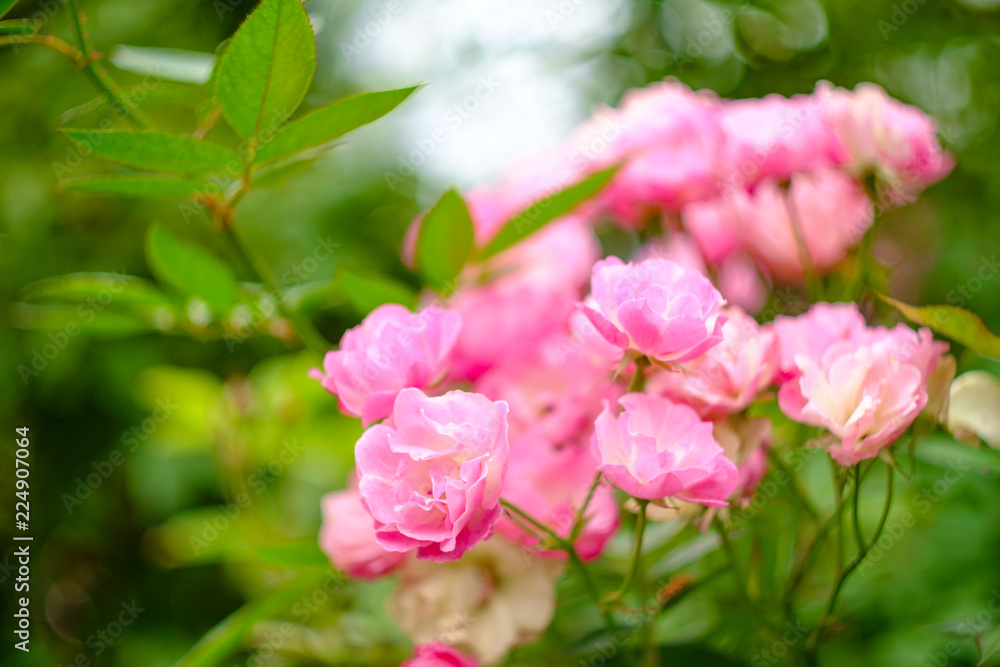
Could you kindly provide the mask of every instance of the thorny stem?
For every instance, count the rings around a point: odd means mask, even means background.
[[[69,0],[68,7],[72,24],[79,42],[83,58],[81,67],[97,88],[107,94],[110,100],[121,108],[124,113],[141,129],[147,129],[153,125],[152,120],[140,109],[126,101],[124,93],[120,87],[107,73],[105,69],[98,61],[102,55],[93,50],[83,24],[82,16],[77,8],[75,0]]]

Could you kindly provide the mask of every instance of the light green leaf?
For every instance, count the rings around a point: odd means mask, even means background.
[[[0,21],[0,36],[25,35],[32,35],[36,33],[38,28],[35,22],[29,19],[15,19],[13,20]]]
[[[120,196],[151,197],[190,199],[204,192],[207,184],[203,181],[171,177],[140,174],[117,174],[113,175],[102,175],[63,181],[58,184],[59,191],[71,191]]]
[[[290,123],[277,132],[271,140],[263,144],[255,158],[255,164],[267,164],[283,160],[303,151],[326,144],[357,128],[374,121],[394,109],[418,88],[416,86],[402,89],[358,94],[337,101],[314,110]]]
[[[301,103],[311,83],[316,67],[315,40],[309,20],[301,0],[264,0],[236,32],[220,60],[215,82],[215,91],[225,118],[236,131],[253,142],[274,132],[291,116]]]
[[[595,195],[609,183],[616,173],[618,165],[594,174],[571,186],[536,203],[507,221],[497,234],[482,252],[482,257],[486,259],[495,255],[534,233],[548,223],[570,212],[578,206]]]
[[[253,188],[276,188],[281,187],[292,177],[306,171],[316,162],[316,158],[310,159],[295,160],[268,167],[255,174],[253,180]]]
[[[153,131],[134,132],[121,130],[109,131],[70,129],[64,129],[60,131],[81,148],[81,152],[90,151],[97,157],[126,166],[149,171],[201,174],[239,174],[240,164],[239,155],[225,146],[186,135],[176,135]]]
[[[84,301],[93,297],[110,297],[114,304],[136,304],[154,306],[169,306],[173,303],[152,283],[139,277],[128,275],[121,273],[95,272],[93,273],[76,273],[52,277],[36,281],[23,288],[20,297],[23,301],[54,300],[75,302]]]
[[[978,354],[1000,360],[1000,338],[986,327],[979,316],[967,310],[953,306],[946,305],[914,307],[879,293],[880,298],[900,311],[907,319],[930,328],[936,332],[964,346]]]
[[[82,334],[97,338],[114,339],[164,328],[160,325],[165,315],[168,320],[173,319],[171,309],[165,306],[153,307],[134,305],[114,309],[106,308],[101,310],[89,303],[45,305],[24,303],[16,303],[13,307],[13,319],[15,327],[34,330],[61,331],[72,337]]]
[[[232,305],[236,298],[238,285],[229,269],[213,255],[198,247],[179,239],[158,224],[150,226],[146,239],[146,254],[150,268],[158,280],[173,286],[185,294],[201,298],[217,312],[223,311]]]
[[[456,191],[449,189],[421,221],[416,242],[415,263],[420,275],[428,285],[436,289],[447,289],[454,281],[465,265],[474,242],[474,229],[472,220],[466,204]]]
[[[397,303],[412,307],[417,296],[407,285],[389,277],[368,273],[360,273],[342,266],[338,270],[334,279],[337,290],[352,307],[361,315],[365,315],[380,305],[387,303]]]
[[[0,19],[5,15],[17,4],[18,0],[0,0]]]

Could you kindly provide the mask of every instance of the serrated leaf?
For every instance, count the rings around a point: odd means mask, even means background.
[[[0,19],[5,15],[17,4],[18,0],[0,0]]]
[[[1000,360],[1000,337],[987,329],[979,316],[967,310],[953,306],[942,305],[914,307],[879,293],[881,299],[898,310],[909,320],[928,327],[934,331],[964,346],[980,355]]]
[[[368,273],[361,273],[349,268],[340,266],[334,279],[337,290],[352,307],[361,315],[365,315],[380,305],[387,303],[397,303],[412,307],[415,301],[416,295],[407,285],[389,277]]]
[[[154,306],[171,305],[171,301],[152,283],[139,277],[127,275],[123,273],[93,272],[85,273],[81,272],[47,278],[33,282],[22,289],[20,297],[23,301],[48,300],[57,300],[75,302],[97,297],[110,296],[113,302]]]
[[[81,148],[82,152],[89,151],[99,158],[122,165],[143,170],[174,173],[207,174],[229,174],[235,171],[238,175],[240,162],[239,156],[229,148],[216,143],[184,135],[176,135],[155,131],[142,131],[134,132],[122,130],[106,131],[71,129],[59,130]]]
[[[57,186],[60,191],[70,191],[119,196],[154,197],[190,199],[206,191],[206,185],[204,181],[163,176],[121,174],[123,175],[102,175],[62,181]]]
[[[446,288],[453,283],[465,265],[474,242],[474,226],[467,206],[459,194],[453,190],[448,190],[421,221],[416,242],[415,262],[418,272],[426,284],[436,289]]]
[[[159,281],[169,284],[186,294],[200,298],[217,312],[222,312],[234,303],[238,289],[237,281],[227,267],[213,255],[202,249],[178,238],[158,224],[150,226],[146,239],[146,254],[150,268]]]
[[[300,105],[312,81],[316,65],[315,39],[305,10],[300,0],[264,0],[239,28],[221,58],[215,80],[215,91],[225,118],[234,129],[255,144],[262,135],[275,132]]]
[[[263,144],[256,156],[255,163],[263,165],[283,160],[296,154],[328,143],[360,127],[376,120],[391,111],[420,87],[416,86],[395,90],[365,93],[347,97],[314,110],[290,123],[277,132],[270,141]]]
[[[534,204],[507,221],[497,234],[482,251],[482,258],[487,259],[499,253],[537,231],[550,222],[570,212],[578,206],[595,195],[609,183],[619,169],[617,165],[591,175],[577,183]]]
[[[38,29],[37,25],[33,20],[27,19],[16,19],[12,20],[0,21],[0,36],[27,35],[31,35],[36,33]]]

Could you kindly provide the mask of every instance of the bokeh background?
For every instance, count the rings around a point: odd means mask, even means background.
[[[74,161],[56,127],[96,125],[95,91],[64,57],[41,47],[0,48],[0,415],[6,444],[0,445],[0,545],[4,635],[0,663],[29,666],[170,666],[211,627],[254,595],[280,582],[289,563],[322,569],[313,546],[321,494],[344,484],[359,426],[336,413],[334,402],[305,376],[313,359],[264,325],[227,340],[202,312],[184,312],[185,325],[135,316],[113,282],[70,307],[30,303],[30,284],[55,275],[94,270],[150,278],[143,251],[143,236],[154,221],[203,243],[249,279],[252,274],[202,215],[188,219],[176,204],[55,193],[57,181],[100,171],[91,160]],[[451,184],[467,187],[494,179],[514,161],[558,142],[598,104],[615,104],[625,90],[670,76],[733,98],[810,92],[818,79],[847,87],[869,80],[935,116],[958,164],[953,174],[915,203],[881,218],[879,242],[887,262],[903,261],[893,273],[893,292],[910,303],[953,303],[979,312],[991,329],[1000,332],[1000,77],[1000,2],[993,0],[777,0],[766,2],[582,0],[398,0],[362,2],[314,0],[307,5],[318,32],[319,66],[307,107],[357,91],[430,83],[391,115],[364,129],[280,189],[256,192],[241,205],[239,222],[265,251],[285,287],[331,281],[342,262],[393,278],[395,291],[418,287],[396,257],[407,222]],[[826,665],[973,665],[977,654],[960,624],[971,619],[988,634],[1000,620],[982,612],[1000,595],[1000,467],[970,449],[957,460],[952,443],[931,441],[895,509],[916,517],[868,573],[849,583],[842,603],[855,622],[821,654]],[[194,89],[216,47],[255,5],[251,0],[81,0],[92,38],[125,84],[150,84],[143,105],[163,127],[189,133],[197,121]],[[378,612],[385,586],[360,587],[335,580],[320,601],[307,595],[291,611],[297,629],[276,651],[237,652],[219,665],[397,664],[408,644]],[[33,624],[31,655],[13,651],[8,625],[12,605],[13,435],[17,426],[30,426]],[[749,616],[743,633],[712,634],[726,607],[717,599],[694,596],[656,628],[664,642],[704,641],[772,664]],[[319,299],[312,315],[331,342],[358,321],[363,305],[348,299]],[[170,59],[187,85],[147,78],[150,48],[181,49],[205,55]],[[49,14],[46,29],[70,38],[65,8],[56,0],[22,1],[9,18]],[[42,370],[25,378],[18,370],[51,343],[60,348]],[[69,322],[84,330],[61,345],[49,335]],[[999,366],[963,355],[960,369]],[[267,647],[266,623],[245,640]],[[961,645],[955,656],[943,652],[951,639]],[[511,664],[533,664],[530,650]]]

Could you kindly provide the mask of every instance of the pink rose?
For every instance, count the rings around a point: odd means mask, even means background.
[[[683,226],[696,242],[706,261],[713,264],[720,263],[744,247],[739,227],[739,222],[731,195],[688,204],[682,211]]]
[[[624,264],[618,257],[609,257],[594,264],[591,282],[591,294],[586,303],[584,311],[593,324],[608,341],[624,349],[631,349],[666,362],[684,361],[698,356],[722,340],[721,328],[726,318],[718,312],[724,301],[708,279],[694,271],[689,271],[668,260],[652,259],[636,264]]]
[[[714,438],[712,422],[702,421],[691,407],[661,397],[632,393],[618,400],[624,411],[620,414],[608,403],[595,424],[595,438],[601,461],[599,468],[615,486],[635,497],[652,500],[670,497],[711,506],[724,506],[739,482],[739,474],[734,463],[728,459]]]
[[[399,667],[479,667],[479,663],[472,657],[466,655],[453,648],[439,642],[430,642],[416,647],[414,656],[402,663]]]
[[[339,409],[345,414],[361,417],[365,426],[388,416],[399,391],[406,387],[425,388],[444,378],[448,367],[448,358],[461,330],[461,316],[436,306],[427,307],[415,314],[398,304],[385,304],[372,311],[361,324],[345,333],[338,349],[328,352],[324,359],[324,370],[312,369],[309,377],[319,380],[326,390],[338,396]]]
[[[784,413],[796,421],[828,429],[840,442],[828,447],[829,454],[843,465],[851,465],[875,455],[902,435],[928,402],[927,380],[948,345],[934,342],[928,328],[916,332],[902,324],[892,329],[869,329],[853,339],[833,341],[816,359],[800,354],[795,359],[801,375],[782,385],[779,391],[779,405]]]
[[[759,99],[745,99],[726,102],[722,105],[721,122],[727,133],[727,162],[733,170],[727,182],[733,186],[747,188],[766,177],[785,179],[800,171],[810,171],[839,165],[846,160],[846,155],[825,117],[823,100],[817,96],[798,95],[788,98],[773,94]]]
[[[838,341],[859,339],[866,331],[866,321],[854,303],[816,303],[806,313],[797,317],[780,316],[775,319],[773,328],[779,340],[780,356],[780,373],[776,380],[782,382],[800,374],[800,368],[806,363],[799,358],[804,357],[814,362],[818,362],[821,356],[829,346]]]
[[[418,558],[439,561],[455,560],[476,543],[490,537],[501,514],[499,499],[508,460],[507,405],[504,401],[492,402],[483,396],[453,390],[439,397],[428,397],[416,389],[408,388],[400,391],[395,403],[390,423],[376,425],[368,429],[357,442],[355,454],[363,503],[375,520],[375,534],[379,544],[389,551],[408,551],[416,548]]]
[[[357,490],[350,489],[327,494],[323,497],[322,506],[323,521],[319,537],[319,545],[336,567],[352,577],[367,579],[375,578],[391,572],[403,562],[405,556],[400,553],[386,550],[376,541],[374,521],[362,503],[360,495]]]
[[[512,443],[509,471],[503,497],[564,538],[570,537],[575,518],[585,499],[597,472],[597,462],[588,447],[569,445],[558,449],[547,442],[528,437]],[[618,505],[612,488],[605,483],[596,489],[585,514],[585,524],[575,544],[578,553],[583,560],[590,560],[599,556],[619,525]],[[498,525],[498,530],[506,537],[527,546],[534,546],[538,541],[534,535],[525,531],[511,518],[504,517]],[[545,557],[566,558],[566,553],[560,550],[538,552]]]
[[[789,202],[794,206],[794,214],[814,268],[821,273],[830,270],[845,258],[848,250],[858,244],[873,221],[873,206],[863,187],[850,177],[835,169],[793,175],[788,195],[772,179],[761,182],[750,195],[734,197],[733,202],[746,246],[758,262],[778,281],[799,282],[803,274],[800,252],[789,211]]]
[[[847,152],[849,159],[848,167],[859,173],[875,170],[891,187],[890,196],[897,201],[905,201],[924,188],[944,178],[955,165],[952,156],[942,148],[938,140],[936,121],[916,107],[906,105],[889,97],[881,87],[871,83],[861,83],[852,91],[833,87],[822,81],[817,88],[817,93],[825,97],[828,122]]]
[[[682,364],[675,370],[657,370],[650,379],[648,389],[654,393],[660,393],[676,401],[686,403],[695,409],[702,417],[714,419],[741,411],[748,407],[760,391],[770,386],[778,368],[779,355],[777,338],[773,331],[759,326],[756,321],[737,308],[731,307],[724,311],[729,318],[722,328],[723,341],[700,357]]]

